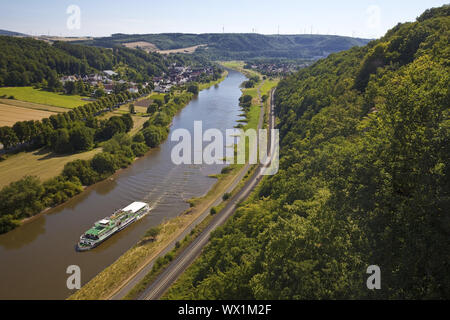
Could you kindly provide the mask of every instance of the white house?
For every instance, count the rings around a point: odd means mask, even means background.
[[[108,76],[110,77],[118,75],[117,74],[117,73],[111,70],[104,70],[103,72]]]

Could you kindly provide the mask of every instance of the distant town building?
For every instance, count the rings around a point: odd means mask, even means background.
[[[112,77],[118,75],[117,73],[111,70],[104,70],[103,73],[105,73],[107,76]]]

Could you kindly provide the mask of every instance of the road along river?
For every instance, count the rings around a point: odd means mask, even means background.
[[[64,299],[72,293],[66,286],[67,277],[66,270],[69,265],[78,265],[81,269],[81,279],[82,285],[90,280],[98,273],[113,262],[140,239],[146,230],[180,214],[188,208],[187,199],[204,195],[216,181],[207,175],[219,173],[223,165],[174,165],[171,160],[171,151],[176,142],[170,142],[170,138],[159,147],[109,179],[91,187],[65,204],[36,217],[31,221],[8,233],[0,236],[0,299]],[[197,98],[193,100],[174,118],[171,131],[181,128],[188,129],[193,136],[194,121],[203,121],[203,131],[213,127],[224,131],[235,126],[241,112],[237,102],[241,94],[240,85],[246,78],[240,73],[229,69],[229,75],[222,83],[201,92]],[[88,229],[97,221],[111,214],[114,210],[124,207],[134,201],[147,201],[154,208],[148,216],[112,237],[92,251],[80,253],[75,251],[75,245],[80,235]]]

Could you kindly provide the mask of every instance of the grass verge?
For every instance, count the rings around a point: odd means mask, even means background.
[[[0,99],[0,104],[12,106],[25,108],[28,109],[45,111],[55,113],[63,113],[71,110],[68,109],[59,107],[58,107],[39,104],[29,102],[10,99]]]
[[[155,262],[150,272],[122,299],[125,300],[132,300],[136,299],[143,293],[147,286],[155,280],[173,260],[177,258],[190,243],[198,237],[201,233],[209,224],[214,216],[209,215],[188,234],[182,241],[177,243],[173,249],[163,257],[158,258]]]

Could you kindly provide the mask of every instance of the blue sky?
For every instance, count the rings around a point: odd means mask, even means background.
[[[0,29],[16,31],[36,35],[46,34],[68,36],[107,36],[113,33],[151,33],[172,32],[203,33],[228,32],[256,32],[266,34],[277,34],[279,29],[280,34],[318,33],[323,34],[333,34],[371,38],[379,37],[399,22],[412,21],[427,8],[440,6],[449,1],[429,0],[340,0],[314,0],[310,1],[298,0],[225,0],[221,1],[213,0],[130,0],[124,1],[102,0],[38,0],[20,0],[16,1],[0,1]],[[80,28],[68,28],[67,22],[71,15],[66,12],[69,5],[77,5],[80,10]]]

